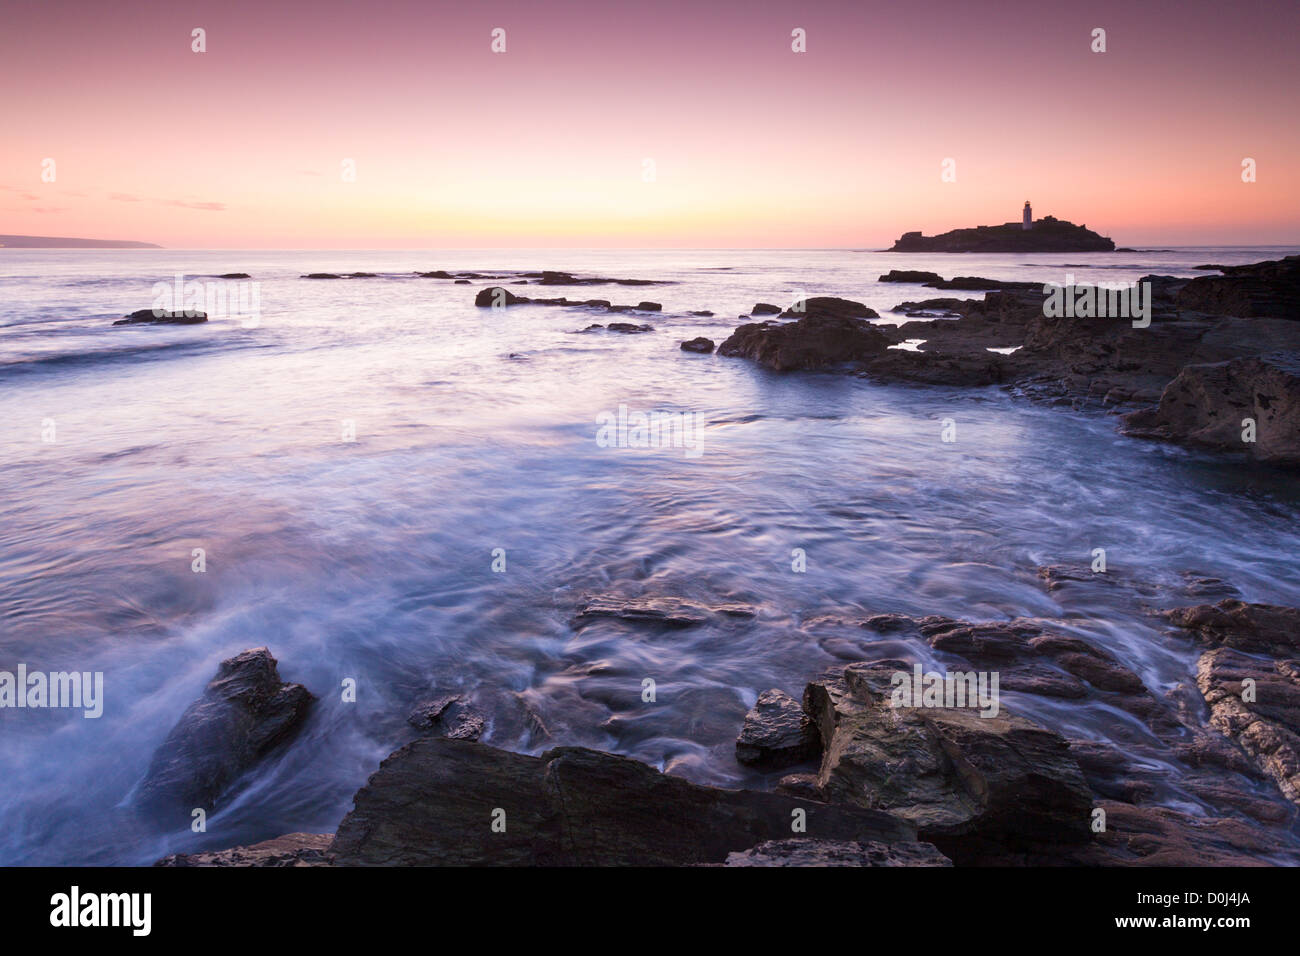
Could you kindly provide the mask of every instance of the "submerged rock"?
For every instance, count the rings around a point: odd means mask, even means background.
[[[338,865],[676,865],[724,862],[729,854],[792,835],[792,820],[805,818],[807,837],[835,841],[910,844],[916,842],[913,827],[888,813],[855,807],[834,807],[768,793],[716,789],[697,785],[627,758],[576,747],[557,748],[537,757],[511,753],[476,743],[424,737],[394,752],[356,795],[353,809],[343,820],[330,850]]]
[[[188,708],[155,753],[137,794],[137,804],[168,820],[187,820],[193,808],[211,810],[230,785],[270,750],[292,737],[300,728],[315,698],[303,685],[280,681],[276,661],[265,646],[245,651],[223,662],[202,696]]]
[[[740,763],[768,770],[778,770],[816,758],[820,754],[821,742],[816,725],[803,711],[799,701],[777,689],[769,689],[759,696],[756,703],[746,716],[744,725],[736,743],[736,756]]]
[[[571,623],[572,627],[579,628],[601,619],[613,619],[628,622],[650,624],[675,628],[694,627],[717,617],[750,618],[755,616],[755,610],[747,605],[737,604],[710,605],[673,597],[644,597],[640,598],[595,598],[587,601],[579,606]]]
[[[680,345],[681,350],[704,354],[712,353],[715,347],[715,343],[710,339],[706,337],[696,337],[696,338],[684,341]]]
[[[146,324],[163,324],[186,325],[199,324],[209,321],[206,313],[194,311],[178,311],[172,312],[143,309],[127,315],[123,318],[112,323],[115,326]]]
[[[407,722],[417,729],[436,732],[440,735],[451,739],[478,740],[485,730],[485,718],[471,707],[461,694],[452,694],[418,703],[408,715]]]

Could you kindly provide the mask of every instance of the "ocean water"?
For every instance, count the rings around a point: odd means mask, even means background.
[[[530,752],[573,743],[624,753],[705,784],[764,787],[773,781],[736,764],[733,743],[746,710],[768,686],[794,692],[831,664],[883,656],[941,665],[927,646],[825,619],[888,612],[985,620],[1040,616],[1113,652],[1157,693],[1199,704],[1193,683],[1196,648],[1152,619],[1150,609],[1192,602],[1183,591],[1187,574],[1223,578],[1248,600],[1300,604],[1300,488],[1280,472],[1117,435],[1113,416],[1037,405],[1000,391],[881,385],[850,376],[769,373],[744,361],[680,352],[678,342],[702,334],[720,342],[756,301],[784,304],[801,295],[845,295],[885,312],[902,300],[955,294],[874,281],[891,267],[1034,281],[1132,280],[1150,272],[1189,276],[1200,262],[1246,263],[1296,250],[1202,248],[1099,255],[902,256],[862,251],[0,251],[0,669],[103,671],[106,702],[99,720],[60,710],[0,710],[0,864],[147,863],[166,853],[249,843],[293,831],[331,832],[378,761],[414,734],[403,718],[417,699],[455,690],[477,695],[491,718],[488,742]],[[301,736],[248,775],[201,832],[158,832],[131,811],[131,796],[154,750],[225,657],[259,644],[271,647],[285,679],[301,681],[321,698]],[[588,310],[537,306],[476,310],[473,285],[409,277],[412,270],[541,270],[671,281],[665,286],[520,289],[524,294],[662,302],[652,334],[573,333],[605,318]],[[1209,809],[1181,783],[1184,771],[1138,719],[1120,711],[1003,692],[1003,705],[1072,736],[1108,741],[1166,772],[1155,802],[1197,814]],[[111,327],[112,319],[153,305],[154,283],[242,270],[260,284],[261,323],[218,320],[194,327]],[[576,605],[594,596],[662,596],[753,605],[757,616],[668,631],[609,621],[574,629]],[[704,423],[700,450],[600,447],[597,421],[619,409],[697,413]],[[1035,575],[1040,564],[1088,565],[1094,548],[1107,549],[1108,580],[1048,595]],[[378,278],[323,282],[298,278],[313,271],[385,273]],[[957,421],[957,442],[940,442],[941,419]],[[641,702],[644,679],[656,681],[656,702]],[[807,572],[792,571],[792,551],[804,549]],[[346,679],[357,682],[356,703],[341,700]],[[206,571],[192,571],[193,549],[205,550]],[[493,572],[494,550],[504,549],[506,571]]]

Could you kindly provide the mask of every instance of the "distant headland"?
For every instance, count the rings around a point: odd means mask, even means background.
[[[105,240],[59,237],[47,237],[12,235],[0,235],[0,248],[118,248],[159,249],[164,247],[151,243],[121,240]]]
[[[929,238],[918,231],[905,233],[888,252],[990,253],[1045,252],[1115,252],[1115,242],[1079,225],[1047,216],[1034,221],[1030,202],[1025,202],[1021,222],[1009,222],[1002,225],[957,229]]]

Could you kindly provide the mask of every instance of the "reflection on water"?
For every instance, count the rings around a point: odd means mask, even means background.
[[[1046,616],[1116,654],[1159,696],[1191,681],[1196,650],[1156,625],[1147,608],[1185,602],[1185,572],[1224,578],[1251,600],[1300,603],[1300,571],[1281,557],[1300,551],[1296,489],[1282,476],[1116,435],[1112,418],[1032,405],[996,391],[880,386],[850,377],[769,374],[741,361],[680,352],[677,342],[701,334],[720,341],[754,303],[805,293],[853,297],[881,311],[927,292],[873,281],[898,263],[888,254],[743,252],[174,253],[170,252],[7,253],[0,261],[0,476],[0,666],[105,671],[106,713],[96,722],[53,711],[0,711],[0,863],[149,862],[165,853],[333,828],[376,763],[411,734],[403,719],[412,702],[435,691],[471,691],[492,717],[488,741],[534,752],[562,742],[616,750],[707,783],[762,785],[732,754],[744,710],[770,685],[793,691],[832,663],[884,655],[937,664],[929,647],[814,618],[890,612],[975,619]],[[130,793],[166,732],[227,655],[263,643],[321,699],[302,738],[251,776],[202,833],[152,834],[128,809]],[[474,286],[424,279],[299,280],[303,272],[540,268],[675,281],[664,287],[547,290],[549,294],[664,303],[652,335],[577,335],[598,313],[550,307],[473,308]],[[262,283],[260,327],[110,328],[111,319],[149,304],[154,281],[243,270]],[[574,627],[575,607],[592,595],[659,595],[752,605],[757,615],[666,631],[609,620]],[[700,458],[677,449],[599,448],[597,417],[618,409],[700,412],[707,423]],[[1005,705],[1071,735],[1108,740],[1125,750],[1155,742],[1131,715],[1006,692]],[[1115,584],[1049,597],[1035,574],[1040,564],[1084,565],[1103,546]],[[1154,255],[1099,274],[1129,280],[1153,272],[1187,274],[1196,262],[1252,262],[1266,253],[1202,250]],[[1066,264],[1042,257],[962,257],[961,273],[1005,279],[1058,279]],[[1161,802],[1197,811],[1170,757],[1172,783]],[[913,256],[903,266],[952,273],[942,256]],[[351,676],[360,686],[356,704],[342,703],[339,688]],[[656,680],[657,704],[641,704],[641,681]],[[945,418],[955,419],[957,442],[939,441]],[[792,571],[792,549],[805,549],[807,572]],[[193,549],[205,550],[206,572],[191,571]],[[493,549],[504,549],[506,571],[492,571]]]

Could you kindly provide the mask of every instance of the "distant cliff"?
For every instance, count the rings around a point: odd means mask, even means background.
[[[158,249],[163,247],[151,243],[120,240],[104,240],[58,237],[46,237],[11,235],[0,235],[0,247],[9,248],[139,248]]]
[[[894,252],[993,253],[1040,252],[1106,252],[1115,250],[1115,242],[1079,225],[1047,216],[1034,221],[1032,229],[1025,230],[1019,222],[1000,225],[957,229],[929,238],[918,232],[905,233],[889,251]]]

